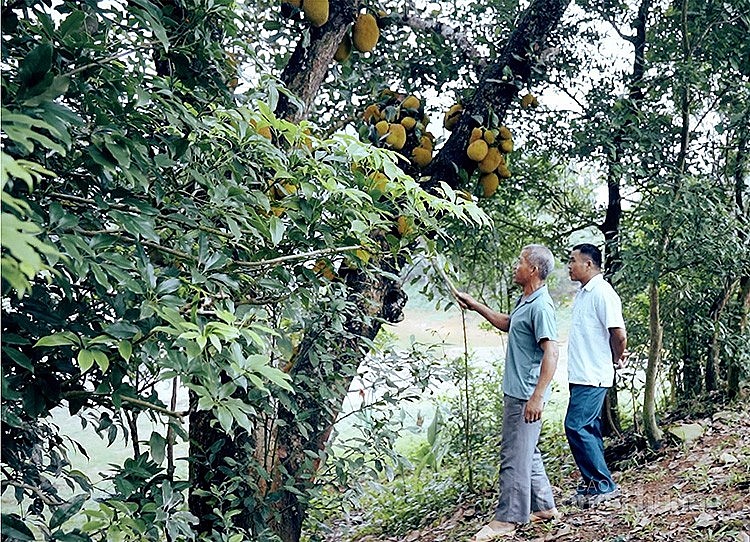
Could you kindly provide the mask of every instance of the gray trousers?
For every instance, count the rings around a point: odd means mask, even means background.
[[[528,423],[524,421],[524,409],[526,401],[505,395],[502,433],[499,501],[495,513],[495,519],[502,522],[524,523],[528,522],[530,513],[553,509],[555,505],[551,487],[543,465],[541,454],[537,445],[540,434],[542,421]]]

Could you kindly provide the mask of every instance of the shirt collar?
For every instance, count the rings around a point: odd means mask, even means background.
[[[522,301],[525,303],[529,303],[538,297],[538,296],[542,294],[542,292],[547,290],[547,285],[545,284],[533,292],[527,297]]]
[[[600,282],[604,280],[603,275],[602,273],[598,273],[589,280],[582,288],[582,289],[586,291],[590,291]]]

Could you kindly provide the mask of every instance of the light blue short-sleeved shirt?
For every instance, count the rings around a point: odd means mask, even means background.
[[[543,340],[557,340],[557,328],[554,305],[545,284],[525,299],[520,300],[510,314],[510,324],[503,382],[503,390],[505,394],[523,400],[528,400],[536,387],[540,374],[543,351],[539,343]],[[544,395],[544,401],[548,399],[550,392],[549,385]]]

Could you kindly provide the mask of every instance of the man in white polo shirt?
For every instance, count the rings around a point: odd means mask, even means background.
[[[565,420],[565,431],[572,454],[579,469],[582,479],[575,493],[567,502],[584,508],[591,507],[620,495],[620,490],[613,480],[604,458],[604,450],[601,432],[601,412],[607,391],[613,385],[615,368],[622,363],[627,341],[620,298],[609,283],[605,281],[601,272],[602,256],[600,250],[592,244],[579,244],[572,249],[568,265],[570,280],[581,282],[582,288],[577,294],[573,304],[571,328],[568,341],[568,376],[570,391],[570,398]]]

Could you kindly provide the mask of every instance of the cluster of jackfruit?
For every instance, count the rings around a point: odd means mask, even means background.
[[[339,62],[345,62],[349,57],[354,46],[361,53],[373,51],[380,37],[380,32],[377,19],[371,13],[360,13],[357,17],[351,29],[351,36],[348,31],[344,36],[334,55],[334,59]]]
[[[502,126],[496,129],[490,129],[483,127],[477,127],[472,130],[466,152],[467,156],[478,164],[480,175],[481,195],[486,198],[491,197],[496,191],[499,185],[500,179],[512,177],[507,165],[506,157],[513,149],[513,141],[511,132],[507,127]]]
[[[359,132],[362,138],[368,140],[377,146],[388,148],[398,151],[409,160],[415,168],[423,169],[432,161],[434,136],[426,130],[429,119],[424,113],[424,108],[421,100],[413,95],[403,95],[387,89],[381,93],[380,98],[377,102],[367,106],[363,114],[364,125]]]

